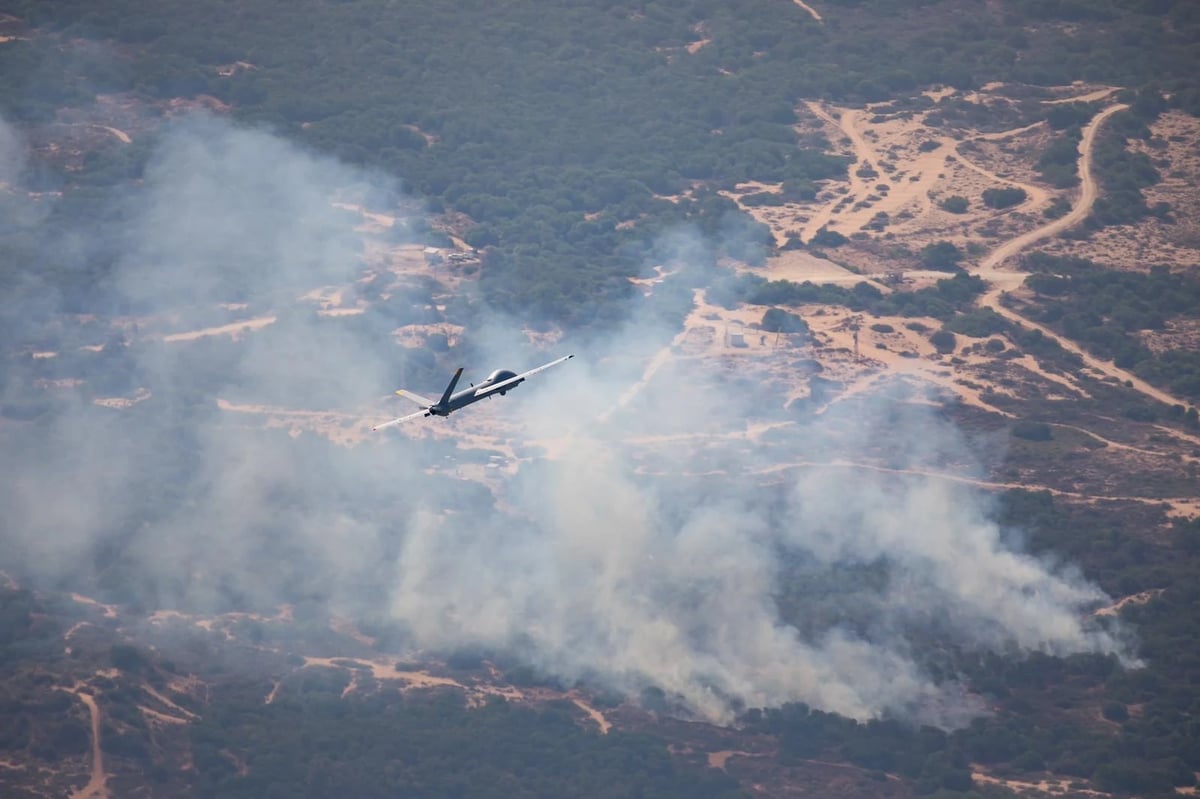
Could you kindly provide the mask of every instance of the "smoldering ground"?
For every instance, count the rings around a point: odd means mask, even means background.
[[[860,719],[889,714],[955,726],[980,709],[960,684],[925,667],[917,642],[935,639],[962,650],[1126,653],[1115,633],[1090,626],[1085,611],[1105,598],[1071,568],[1046,563],[1009,548],[983,498],[961,486],[913,475],[906,478],[797,467],[781,484],[765,485],[759,473],[834,448],[843,461],[866,458],[879,435],[913,462],[950,453],[966,456],[954,430],[931,413],[913,409],[899,426],[856,405],[862,417],[840,420],[837,413],[788,427],[769,443],[744,438],[747,420],[782,414],[780,397],[739,385],[709,364],[667,350],[678,330],[655,302],[677,300],[691,287],[668,284],[639,304],[621,329],[587,339],[568,337],[553,352],[535,352],[520,333],[523,321],[488,313],[477,305],[457,311],[471,344],[436,357],[396,346],[390,332],[436,302],[395,285],[366,301],[358,317],[323,317],[296,298],[330,284],[357,292],[368,273],[351,220],[331,202],[349,191],[385,196],[394,189],[369,176],[257,131],[208,118],[181,121],[164,132],[116,239],[121,244],[104,283],[110,302],[143,320],[200,320],[226,302],[276,320],[236,342],[224,336],[169,343],[146,332],[151,321],[108,342],[100,352],[10,363],[5,395],[29,390],[38,369],[63,368],[68,356],[87,382],[63,391],[38,419],[3,426],[5,566],[37,577],[43,585],[78,587],[148,606],[202,611],[312,601],[401,624],[412,648],[445,652],[469,647],[507,653],[556,678],[636,692],[651,685],[692,713],[726,721],[736,709],[798,701]],[[469,409],[449,420],[420,420],[416,428],[341,449],[310,433],[295,437],[215,408],[216,398],[306,408],[340,408],[375,422],[395,408],[384,399],[397,384],[434,394],[460,359],[480,378],[493,367],[518,369],[575,350],[575,360],[527,383],[504,400]],[[420,424],[446,425],[524,451],[542,445],[554,457],[526,459],[492,489],[433,468],[474,456],[423,434]],[[710,243],[681,232],[663,256],[678,261],[680,280],[703,283]],[[122,411],[91,403],[95,389],[150,389],[151,398]]]

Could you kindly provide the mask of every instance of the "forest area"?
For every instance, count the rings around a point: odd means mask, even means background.
[[[272,129],[346,161],[386,170],[434,211],[457,210],[472,220],[460,233],[467,243],[486,252],[481,288],[488,301],[504,310],[518,308],[575,326],[610,322],[614,302],[631,296],[627,277],[636,276],[657,233],[686,221],[718,242],[718,253],[758,262],[771,245],[768,233],[716,191],[743,181],[783,182],[785,193],[811,191],[814,182],[846,173],[845,163],[824,153],[827,142],[798,142],[794,107],[805,97],[851,104],[909,96],[922,86],[945,85],[966,90],[990,80],[1048,86],[1086,80],[1164,92],[1179,109],[1200,111],[1194,41],[1200,20],[1185,2],[1019,3],[997,8],[983,2],[922,4],[920,14],[893,0],[836,3],[830,24],[819,24],[796,6],[759,0],[734,11],[716,2],[560,4],[539,8],[407,4],[383,7],[369,0],[329,4],[130,2],[12,3],[12,10],[48,37],[9,42],[0,52],[0,70],[20,77],[0,90],[0,107],[14,122],[43,123],[64,103],[78,102],[92,92],[135,92],[153,101],[205,94],[229,105],[236,118]],[[48,169],[37,179],[48,185],[72,184],[71,196],[94,216],[123,182],[136,177],[149,148],[141,142],[131,149],[113,145],[91,156],[82,175]],[[121,56],[53,47],[58,38],[108,41]],[[74,203],[63,202],[54,212],[69,215]]]

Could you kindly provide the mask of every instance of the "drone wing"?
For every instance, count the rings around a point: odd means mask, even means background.
[[[373,431],[378,431],[413,419],[430,415],[429,410],[421,410],[383,423],[372,428]]]
[[[475,392],[475,397],[481,397],[499,391],[506,390],[522,382],[526,379],[534,375],[561,363],[573,358],[574,354],[563,357],[543,365],[527,371]]]

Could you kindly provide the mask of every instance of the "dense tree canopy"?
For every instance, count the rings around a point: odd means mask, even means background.
[[[579,323],[595,322],[609,300],[626,296],[655,234],[682,219],[711,219],[710,229],[722,230],[720,217],[740,211],[664,200],[701,182],[726,185],[747,180],[783,182],[783,196],[812,195],[812,181],[844,174],[845,162],[799,146],[791,126],[800,100],[815,97],[850,103],[909,95],[917,88],[940,83],[967,89],[985,80],[1059,86],[1081,78],[1134,87],[1154,83],[1185,108],[1200,107],[1200,57],[1190,45],[1200,24],[1187,2],[1022,3],[865,1],[833,4],[823,24],[796,5],[759,0],[733,8],[706,0],[672,4],[468,4],[350,2],[143,3],[133,0],[24,2],[13,9],[50,33],[0,47],[0,71],[19,78],[0,87],[0,110],[19,120],[48,119],[62,104],[83,104],[97,91],[134,90],[156,99],[210,93],[247,120],[265,124],[349,161],[388,170],[437,209],[461,210],[475,226],[458,232],[473,246],[495,248],[481,283],[492,303]],[[1084,107],[1056,106],[1046,112],[1067,133],[1043,166],[1053,183],[1071,184],[1075,141],[1069,136],[1086,115]],[[54,40],[110,40],[123,55],[114,59],[95,47],[76,57]],[[115,156],[96,175],[135,177],[138,161]],[[1096,219],[1127,218],[1101,204]]]

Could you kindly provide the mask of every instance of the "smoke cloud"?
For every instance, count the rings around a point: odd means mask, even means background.
[[[0,117],[0,188],[15,183],[24,166],[25,160],[24,147],[20,137],[10,124]]]
[[[34,422],[1,424],[5,564],[55,586],[94,585],[154,607],[212,610],[313,600],[345,612],[386,617],[404,626],[413,649],[504,651],[548,675],[635,693],[653,686],[698,717],[727,721],[738,709],[798,701],[860,719],[892,714],[946,726],[961,724],[980,708],[959,683],[931,675],[924,647],[943,646],[976,651],[1126,654],[1115,633],[1091,626],[1086,611],[1105,597],[1077,573],[1013,550],[987,512],[987,501],[968,487],[902,471],[934,459],[969,458],[955,431],[930,411],[910,408],[899,425],[871,401],[811,418],[786,417],[770,378],[685,357],[663,303],[676,303],[710,275],[713,244],[682,230],[660,247],[675,276],[633,307],[623,328],[540,351],[523,334],[524,321],[495,315],[467,296],[447,296],[385,271],[352,228],[363,219],[344,206],[398,207],[404,200],[388,182],[311,153],[269,134],[195,116],[167,127],[116,235],[120,246],[107,287],[122,312],[121,340],[85,351],[86,328],[64,335],[56,357],[9,362],[8,398],[70,366],[88,372],[86,384],[45,389],[54,407]],[[476,381],[495,367],[528,368],[571,350],[578,358],[529,382],[511,397],[346,448],[311,433],[264,427],[264,419],[308,419],[319,410],[338,429],[364,428],[398,410],[386,396],[399,385],[434,395],[458,364]],[[404,325],[443,317],[466,327],[465,343],[442,355],[398,347],[391,332]],[[869,459],[886,438],[896,474],[818,464]],[[170,336],[232,319],[257,328],[235,342],[229,335]],[[360,315],[321,315],[310,294],[337,290]],[[118,410],[96,403],[106,389],[137,404]],[[747,419],[779,421],[771,434],[749,434]],[[0,169],[10,162],[4,127],[0,127]]]

